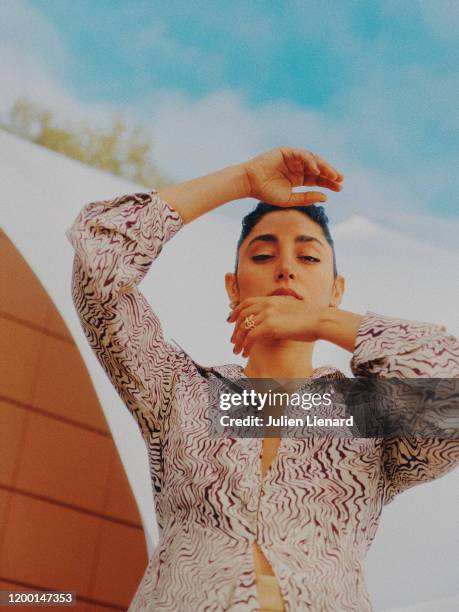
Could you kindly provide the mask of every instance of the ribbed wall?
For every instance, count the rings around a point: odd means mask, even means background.
[[[72,590],[77,592],[79,604],[71,609],[81,611],[126,609],[148,563],[145,539],[138,511],[128,481],[83,360],[59,313],[29,266],[6,235],[0,230],[0,507],[0,590]]]

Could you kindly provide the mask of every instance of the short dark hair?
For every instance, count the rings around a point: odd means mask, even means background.
[[[282,207],[259,201],[253,210],[244,217],[242,221],[242,230],[237,245],[236,253],[235,274],[237,275],[238,264],[239,260],[239,250],[242,243],[255,226],[266,214],[276,211],[281,211],[298,210],[307,216],[321,227],[326,240],[332,249],[333,257],[333,270],[335,279],[338,275],[336,261],[334,242],[329,229],[329,220],[326,214],[323,206],[317,205]]]

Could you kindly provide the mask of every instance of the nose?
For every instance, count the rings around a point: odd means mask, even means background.
[[[288,245],[281,245],[280,246],[278,258],[276,262],[275,277],[277,281],[282,281],[286,282],[288,279],[292,280],[296,278],[296,269],[297,263],[294,250]]]
[[[288,261],[284,261],[280,263],[278,271],[276,272],[276,276],[277,280],[281,280],[289,278],[289,279],[293,279],[296,278],[291,265]]]
[[[292,272],[284,271],[280,271],[277,275],[277,279],[280,280],[287,278],[294,279],[294,275]]]

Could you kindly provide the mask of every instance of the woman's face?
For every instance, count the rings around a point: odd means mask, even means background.
[[[333,269],[333,252],[325,238],[321,227],[304,214],[296,210],[269,212],[258,222],[242,243],[239,252],[239,260],[237,276],[237,286],[235,274],[226,274],[226,286],[230,298],[240,302],[249,297],[269,296],[274,291],[282,287],[292,289],[304,300],[309,303],[322,306],[339,305],[344,289],[344,280],[341,276],[334,280]]]

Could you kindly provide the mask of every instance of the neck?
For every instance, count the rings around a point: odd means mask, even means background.
[[[312,366],[312,356],[314,343],[307,343],[302,341],[286,340],[261,340],[254,343],[251,349],[248,362],[243,371],[246,376],[250,378],[271,378],[282,379],[305,378],[311,377],[314,370]]]

